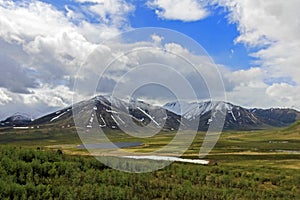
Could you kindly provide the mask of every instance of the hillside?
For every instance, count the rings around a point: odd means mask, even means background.
[[[65,128],[74,126],[76,121],[76,126],[86,129],[100,127],[104,129],[125,129],[129,131],[140,129],[158,129],[163,130],[192,129],[197,129],[203,131],[207,130],[209,126],[213,123],[220,121],[224,118],[224,130],[253,130],[287,126],[300,119],[300,113],[292,109],[281,109],[277,108],[263,109],[259,109],[255,108],[249,109],[226,102],[219,101],[215,102],[208,101],[192,103],[182,102],[174,102],[168,103],[161,107],[157,106],[153,106],[143,101],[133,100],[128,102],[108,96],[98,96],[91,99],[77,103],[72,106],[65,108],[33,120],[27,118],[19,115],[10,117],[0,122],[0,127],[16,128],[18,127],[29,128],[35,128],[43,126],[53,126]]]

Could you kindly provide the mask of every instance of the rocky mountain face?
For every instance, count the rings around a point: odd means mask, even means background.
[[[292,109],[282,109],[278,108],[262,109],[252,108],[254,109],[249,109],[234,105],[230,103],[220,101],[216,102],[206,101],[208,102],[192,103],[178,102],[168,103],[163,107],[169,110],[180,115],[187,120],[191,121],[197,118],[200,118],[200,124],[199,129],[201,130],[204,126],[204,131],[206,128],[205,123],[209,124],[209,122],[213,120],[214,113],[223,111],[225,116],[224,129],[227,130],[249,130],[266,128],[273,127],[280,127],[287,126],[291,124],[300,119],[300,112]]]
[[[26,125],[31,123],[32,121],[33,120],[29,117],[25,115],[17,113],[18,114],[15,114],[11,116],[0,122],[0,126],[26,126]]]
[[[135,100],[128,102],[108,96],[98,96],[89,100],[80,102],[74,105],[33,120],[21,115],[10,117],[0,122],[0,127],[24,127],[28,126],[32,127],[43,126],[72,127],[75,125],[88,129],[99,127],[106,129],[114,129],[136,127],[134,126],[168,130],[189,129],[207,130],[210,124],[219,119],[218,116],[224,116],[224,130],[247,130],[260,129],[274,127],[278,127],[290,125],[300,118],[300,112],[290,109],[249,109],[234,105],[230,103],[220,101],[216,102],[209,101],[192,103],[182,102],[174,102],[168,103],[161,107],[153,106],[142,101]]]

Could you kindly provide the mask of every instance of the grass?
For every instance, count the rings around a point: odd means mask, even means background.
[[[300,169],[300,122],[298,122],[286,128],[269,130],[247,131],[230,131],[222,133],[214,148],[206,158],[228,165],[241,165],[246,166],[253,165],[287,168]],[[19,146],[30,146],[57,149],[61,149],[70,154],[86,155],[88,151],[76,148],[77,145],[82,143],[74,128],[60,129],[54,129],[44,128],[42,129],[14,130],[4,131],[0,132],[0,144],[7,144]],[[128,135],[116,130],[105,130],[106,136],[113,142],[144,142],[143,146],[127,148],[125,150],[129,152],[142,153],[150,153],[160,149],[171,142],[177,132],[162,132],[152,137],[146,138],[139,138]],[[178,136],[180,141],[186,140],[186,136],[195,137],[190,146],[183,156],[187,158],[197,158],[199,155],[199,151],[206,133],[199,132],[195,135],[187,131],[183,134]],[[94,143],[103,142],[96,137],[100,136],[91,132],[84,133],[88,139]],[[179,141],[171,151],[176,151],[176,145],[181,145]],[[169,155],[174,152],[164,152]],[[295,153],[289,152],[294,151]]]
[[[67,173],[46,178],[41,175],[40,181],[47,181],[40,184],[41,192],[29,188],[29,183],[17,185],[15,181],[19,176],[14,171],[9,174],[11,167],[7,167],[5,174],[0,165],[0,186],[1,184],[1,176],[7,174],[11,177],[16,175],[15,179],[11,178],[1,185],[11,189],[4,190],[3,196],[10,191],[12,196],[19,194],[14,190],[35,191],[42,196],[48,194],[46,188],[52,191],[48,193],[57,196],[61,195],[61,199],[75,199],[81,196],[98,199],[90,195],[98,194],[103,199],[115,199],[120,198],[124,195],[123,199],[148,199],[193,199],[300,199],[300,194],[300,127],[298,122],[289,127],[280,129],[252,131],[230,131],[222,133],[214,148],[204,159],[215,161],[216,166],[204,166],[185,163],[174,163],[167,167],[150,173],[136,174],[125,173],[105,167],[101,170],[92,168],[93,165],[98,166],[103,165],[95,160],[86,149],[78,149],[77,145],[82,143],[75,129],[52,129],[48,128],[21,130],[0,130],[0,148],[9,155],[13,153],[7,151],[11,146],[24,155],[24,149],[42,155],[40,159],[46,159],[44,153],[51,158],[58,148],[64,153],[54,155],[61,156],[67,160],[59,162],[40,162],[41,167],[51,165],[54,170],[60,165],[70,169],[73,173]],[[169,144],[175,136],[177,132],[162,132],[150,138],[136,138],[115,130],[105,130],[106,135],[112,142],[143,142],[143,146],[126,148],[124,151],[140,153],[153,152]],[[199,132],[195,135],[186,131],[183,135],[179,135],[179,141],[186,141],[187,135],[195,137],[187,151],[181,156],[185,158],[199,158],[199,151],[206,133]],[[82,133],[93,143],[101,142],[96,132],[91,131]],[[101,153],[118,153],[118,150],[106,150]],[[34,161],[31,167],[37,167]],[[28,180],[37,181],[35,177]],[[103,159],[110,159],[110,157],[103,157]],[[173,152],[166,152],[168,155]],[[86,193],[79,192],[86,190]],[[16,156],[17,160],[21,156]],[[35,155],[35,159],[40,158]],[[77,178],[84,177],[82,180]],[[23,177],[31,177],[27,175]],[[35,150],[40,149],[44,151]],[[295,151],[295,153],[288,152]],[[111,196],[113,194],[118,196]]]
[[[240,165],[231,165],[221,162],[215,166],[204,166],[185,163],[174,163],[160,170],[140,174],[132,173],[127,173],[107,167],[90,156],[67,155],[59,151],[43,151],[26,147],[16,147],[0,145],[0,198],[3,199],[269,199],[300,199],[300,179],[299,170],[295,169],[285,169],[259,165],[259,158],[252,158],[258,164],[254,166],[243,165],[243,161],[239,161]],[[115,160],[117,165],[121,164],[135,169],[147,167],[128,162],[123,160]],[[236,159],[233,157],[229,157],[229,160]]]
[[[71,144],[80,143],[80,140],[75,130],[73,129],[35,129],[33,130],[12,130],[0,133],[0,144],[10,144],[22,146],[42,146],[58,144]]]

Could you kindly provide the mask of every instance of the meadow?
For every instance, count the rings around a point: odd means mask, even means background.
[[[300,123],[298,122],[289,127],[270,130],[244,131],[231,131],[222,133],[220,138],[212,151],[204,159],[211,160],[213,164],[208,166],[176,162],[167,167],[154,172],[138,174],[128,173],[112,169],[104,165],[88,154],[87,150],[76,148],[81,142],[75,130],[71,128],[66,129],[44,128],[37,130],[1,130],[0,135],[0,199],[300,199]],[[176,132],[162,132],[150,138],[134,138],[117,131],[107,130],[106,134],[112,142],[143,142],[142,146],[125,148],[129,152],[142,153],[156,150],[169,143],[174,136]],[[181,157],[186,158],[198,158],[199,149],[203,141],[204,133],[198,132],[190,148]]]

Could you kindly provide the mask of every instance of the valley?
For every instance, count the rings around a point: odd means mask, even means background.
[[[269,130],[245,131],[226,131],[222,133],[220,138],[214,148],[204,159],[213,160],[219,163],[231,165],[247,164],[248,165],[257,165],[258,161],[262,166],[264,164],[278,168],[282,167],[287,168],[292,167],[300,170],[300,123],[297,122],[288,127]],[[62,129],[57,128],[53,129],[41,129],[37,130],[18,130],[14,129],[6,131],[1,131],[0,138],[0,143],[3,145],[21,146],[31,148],[53,149],[55,150],[59,149],[68,154],[77,155],[89,155],[88,150],[77,147],[82,144],[74,128]],[[118,130],[107,130],[105,133],[109,140],[116,143],[138,143],[141,145],[121,148],[124,150],[138,154],[150,153],[162,148],[170,142],[175,137],[176,131],[163,131],[153,137],[145,138],[138,138],[127,135]],[[205,134],[204,132],[198,132],[189,148],[182,156],[182,158],[199,158],[199,151],[203,141]],[[116,149],[107,147],[107,156],[111,150],[115,156],[118,154]],[[161,155],[170,156],[177,156],[176,153],[169,152]],[[101,143],[101,141],[96,140],[92,143]],[[185,134],[189,134],[188,130]]]
[[[108,99],[103,97],[97,97],[91,100],[85,101],[33,120],[22,116],[11,117],[1,122],[0,133],[0,187],[0,199],[9,199],[13,197],[21,199],[69,199],[90,197],[96,199],[222,199],[300,199],[300,124],[297,111],[289,109],[247,109],[223,102],[183,105],[183,112],[178,112],[177,105],[173,103],[159,108],[143,102],[133,102],[129,105],[121,101]],[[225,117],[225,126],[215,146],[208,155],[198,155],[205,138],[207,132],[200,130],[212,120],[217,120],[219,115]],[[158,166],[163,162],[175,161],[167,167],[159,170],[140,174],[127,173],[113,169],[103,164],[94,158],[106,159],[118,166],[126,166],[130,169],[137,170],[143,170],[144,164]],[[147,131],[160,130],[155,134],[149,136],[148,131],[141,132],[137,135],[123,132],[128,129],[129,123],[142,128],[148,127]],[[193,138],[189,146],[182,155],[178,154],[176,145],[180,146],[188,138]],[[162,152],[156,152],[170,143],[176,136],[178,140],[175,147],[168,151]],[[192,129],[195,117],[200,117],[199,127],[196,131]],[[81,120],[76,122],[76,113],[80,113]],[[81,137],[88,137],[84,145]],[[137,164],[132,165],[131,159],[135,159]],[[103,139],[104,135],[112,144]],[[126,157],[126,153],[136,155]],[[129,108],[129,113],[125,112]]]
[[[257,108],[244,108],[228,102],[219,101],[179,102],[173,102],[160,106],[152,105],[146,102],[137,99],[123,100],[110,96],[100,96],[76,103],[73,105],[49,114],[33,119],[18,114],[8,117],[0,122],[0,128],[25,129],[39,129],[40,127],[49,128],[68,128],[76,126],[87,130],[99,127],[105,129],[120,130],[137,131],[134,129],[156,129],[168,131],[177,130],[191,130],[206,131],[211,127],[221,127],[217,130],[260,130],[288,126],[300,119],[300,113],[296,110],[284,108],[269,108],[265,109]]]
[[[81,142],[74,128],[54,129],[41,128],[37,131],[33,129],[20,130],[20,129],[1,130],[0,139],[0,153],[1,157],[0,164],[0,195],[2,199],[17,197],[21,199],[48,199],[52,198],[59,199],[83,199],[87,196],[96,199],[219,199],[232,199],[236,198],[247,199],[300,199],[300,193],[300,131],[300,123],[297,122],[288,127],[269,130],[247,131],[229,131],[223,132],[214,149],[204,159],[210,161],[209,165],[175,162],[163,169],[149,173],[135,174],[123,172],[109,168],[91,156],[87,150],[78,148]],[[142,142],[142,145],[135,147],[126,147],[121,149],[130,152],[142,153],[157,150],[169,142],[174,136],[176,132],[164,131],[150,138],[133,138],[117,130],[107,130],[106,134],[113,142]],[[204,132],[198,132],[191,146],[181,158],[186,159],[199,159],[199,150],[204,136]],[[121,164],[131,164],[128,160],[124,159]],[[33,173],[29,174],[31,168]]]

